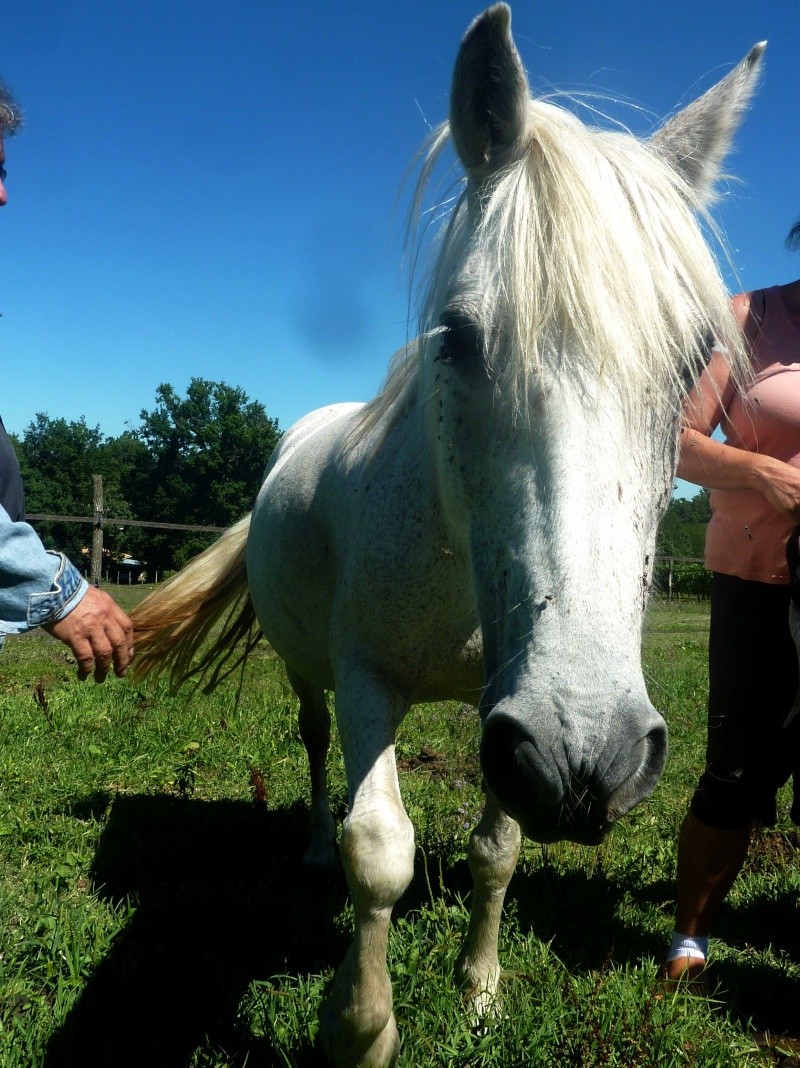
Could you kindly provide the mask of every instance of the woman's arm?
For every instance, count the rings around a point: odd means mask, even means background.
[[[724,415],[724,400],[730,393],[730,372],[725,355],[715,351],[697,386],[687,399],[684,409],[681,432],[678,477],[709,489],[751,489],[761,493],[773,508],[800,523],[800,470],[770,456],[756,453],[720,442],[711,436]],[[733,312],[741,328],[749,332],[752,319],[749,294],[740,294],[733,299]]]
[[[761,493],[778,512],[790,516],[800,524],[800,470],[770,456],[754,453],[725,444],[712,438],[693,427],[684,425],[681,431],[680,454],[677,472],[678,477],[709,489],[752,489]]]

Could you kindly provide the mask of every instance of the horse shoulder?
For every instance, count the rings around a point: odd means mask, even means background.
[[[282,658],[305,678],[329,686],[333,678],[327,653],[330,618],[335,585],[334,548],[335,534],[330,505],[330,474],[361,405],[343,404],[320,409],[304,417],[287,432],[270,460],[252,515],[247,551],[248,582],[252,599],[263,633]]]

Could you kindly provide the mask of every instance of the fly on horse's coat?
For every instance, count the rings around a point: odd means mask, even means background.
[[[553,102],[533,99],[510,30],[510,9],[497,3],[472,23],[455,58],[449,121],[433,133],[420,184],[451,141],[465,171],[461,194],[443,228],[423,307],[420,336],[395,357],[382,392],[368,405],[342,404],[314,412],[288,431],[271,459],[254,510],[135,611],[139,675],[167,670],[176,684],[199,670],[212,680],[263,633],[284,662],[300,703],[300,730],[309,755],[312,786],[310,862],[333,859],[335,829],[326,798],[325,763],[330,724],[323,691],[333,690],[350,797],[339,849],[354,904],[355,937],[321,1010],[320,1041],[333,1066],[375,1067],[393,1064],[400,1048],[385,957],[391,910],[413,875],[414,831],[402,805],[394,754],[395,733],[412,703],[453,697],[479,706],[486,805],[468,848],[474,887],[469,932],[458,962],[458,977],[479,1012],[493,1002],[500,972],[496,949],[502,901],[517,859],[521,832],[538,841],[600,842],[612,823],[651,793],[667,759],[666,727],[647,697],[640,662],[641,626],[659,518],[669,499],[675,467],[681,402],[714,336],[725,339],[736,372],[744,375],[745,359],[722,280],[697,223],[756,82],[764,45],[757,45],[726,78],[643,141],[624,131],[591,128]],[[212,625],[228,617],[208,651],[200,648]]]

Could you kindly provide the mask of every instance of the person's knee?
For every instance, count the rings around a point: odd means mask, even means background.
[[[776,810],[775,795],[779,786],[755,780],[741,771],[724,775],[707,771],[701,778],[691,802],[691,812],[700,821],[710,827],[721,830],[736,830],[758,824],[770,827],[776,821]]]

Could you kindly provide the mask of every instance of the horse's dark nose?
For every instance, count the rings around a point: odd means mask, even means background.
[[[484,724],[480,750],[482,769],[488,786],[503,807],[519,823],[526,837],[543,842],[567,839],[586,844],[598,844],[616,820],[649,795],[659,779],[666,760],[667,734],[664,722],[654,709],[621,709],[612,719],[606,739],[577,739],[560,724],[554,732],[543,725],[555,719],[540,712],[522,719],[504,710],[505,700],[490,713]]]

